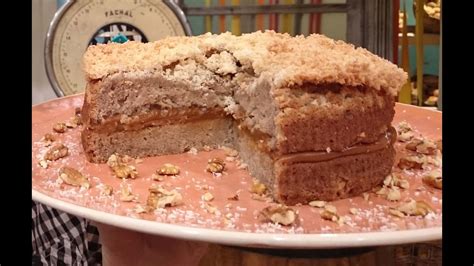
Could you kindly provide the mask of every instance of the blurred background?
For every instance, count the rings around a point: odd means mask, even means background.
[[[44,44],[49,25],[57,9],[57,2],[54,0],[32,0],[32,100],[33,104],[39,103],[49,99],[55,98],[56,96],[47,78],[44,63]]]
[[[269,0],[168,0],[176,4],[168,7],[173,10],[177,7],[183,12],[193,35],[198,35],[206,32],[219,33],[229,31],[237,35],[258,30],[269,29],[294,35],[320,33],[332,38],[346,41],[365,48],[397,64],[408,72],[410,77],[400,93],[398,101],[423,106],[441,108],[440,64],[441,60],[440,53],[441,4],[439,0]],[[32,0],[32,56],[32,92],[34,104],[62,95],[83,91],[82,84],[74,84],[76,89],[65,89],[71,71],[80,76],[80,62],[72,61],[68,63],[61,56],[74,53],[78,59],[87,46],[94,43],[112,41],[122,33],[129,39],[136,39],[137,35],[141,41],[153,41],[160,38],[148,32],[168,27],[171,33],[171,28],[180,26],[171,25],[162,18],[175,14],[148,4],[157,1],[127,0],[78,0],[69,2],[56,0]],[[76,24],[74,35],[90,35],[87,40],[73,46],[58,46],[58,42],[65,42],[61,36],[51,36],[53,49],[45,52],[46,34],[56,12],[65,5],[67,11],[78,13],[58,17],[54,28],[58,28],[55,35],[65,34],[60,30]],[[52,58],[52,68],[57,74],[52,79],[58,79],[59,93],[54,91],[46,74],[45,61],[48,57]],[[88,15],[104,17],[104,21],[91,19],[86,23],[80,21]],[[61,83],[61,71],[67,72],[64,83]],[[54,47],[60,47],[56,57]],[[423,5],[421,10],[416,8]]]

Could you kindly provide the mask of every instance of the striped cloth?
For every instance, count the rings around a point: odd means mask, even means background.
[[[101,246],[99,242],[99,234],[97,228],[85,219],[70,215],[36,202],[32,201],[32,235],[33,265],[101,265],[102,261]]]

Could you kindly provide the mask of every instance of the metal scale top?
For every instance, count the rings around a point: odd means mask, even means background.
[[[111,41],[120,42],[131,40],[145,42],[154,41],[169,36],[178,36],[191,35],[191,29],[184,13],[173,0],[68,0],[55,15],[51,23],[47,34],[45,46],[45,65],[48,78],[55,92],[59,96],[69,95],[81,92],[85,89],[85,81],[81,66],[81,62],[83,54],[89,45],[100,43],[107,43]]]

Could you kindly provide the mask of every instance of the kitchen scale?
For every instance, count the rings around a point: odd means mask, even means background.
[[[156,41],[168,36],[177,36],[192,35],[191,29],[184,13],[173,0],[69,0],[56,13],[51,23],[47,34],[45,46],[45,65],[48,78],[55,92],[59,97],[78,93],[85,90],[85,80],[81,65],[82,57],[88,46],[101,43],[116,42],[122,43],[128,40],[144,42]]]

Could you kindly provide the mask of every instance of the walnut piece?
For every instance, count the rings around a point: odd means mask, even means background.
[[[399,123],[396,130],[398,131],[396,132],[403,133],[413,131],[412,127],[408,122],[404,121],[403,121]]]
[[[83,124],[82,117],[82,111],[80,107],[76,107],[75,110],[74,116],[71,120],[71,123],[75,124],[77,127],[77,125],[81,125]]]
[[[426,202],[422,201],[416,201],[412,199],[412,200],[401,205],[396,208],[392,208],[388,211],[393,215],[401,217],[400,212],[404,214],[402,215],[409,216],[424,216],[428,214],[429,212],[433,212],[433,210]]]
[[[57,139],[56,138],[53,134],[49,133],[46,133],[43,138],[43,141],[46,142],[53,142]]]
[[[204,206],[204,207],[208,213],[213,214],[215,214],[217,211],[217,207],[216,207],[213,205],[209,203],[206,203]]]
[[[79,113],[79,115],[76,114],[71,120],[71,123],[73,123],[77,125],[81,125],[83,124],[82,117]]]
[[[398,141],[405,142],[409,141],[414,138],[414,133],[410,131],[408,132],[400,133],[397,138]]]
[[[381,188],[375,192],[377,195],[384,195],[386,196],[388,192],[387,186],[386,188],[385,186]]]
[[[119,155],[115,154],[113,154],[108,158],[107,163],[107,165],[112,168],[113,168],[118,165],[122,163],[120,159]]]
[[[149,206],[145,206],[145,207],[139,204],[135,206],[134,211],[134,212],[138,214],[147,213],[149,208],[147,207]]]
[[[273,205],[267,207],[260,211],[259,215],[263,217],[264,217],[265,220],[284,225],[289,225],[294,223],[297,217],[297,213],[292,209],[286,206],[282,205]]]
[[[45,153],[44,160],[53,161],[55,161],[68,155],[68,149],[65,145],[61,144],[57,144],[53,146]]]
[[[124,179],[130,178],[135,179],[138,175],[138,173],[135,167],[131,165],[127,165],[126,162],[130,162],[131,158],[127,156],[123,156],[123,157],[117,154],[112,154],[109,158],[107,162],[107,165],[113,170],[116,177]]]
[[[210,192],[206,192],[206,193],[202,195],[201,199],[208,202],[213,200],[214,198],[214,197]]]
[[[325,210],[330,212],[333,213],[337,213],[337,208],[335,206],[328,204],[327,203],[324,207]]]
[[[370,196],[369,193],[365,192],[362,194],[363,199],[366,201],[368,201]]]
[[[405,189],[409,188],[409,184],[407,180],[405,180],[394,174],[390,174],[385,178],[383,183],[383,187],[379,188],[375,193],[378,195],[384,196],[387,200],[392,201],[397,201],[401,199],[401,197],[400,188]]]
[[[48,147],[52,145],[52,144],[55,140],[54,136],[52,134],[48,133],[40,140],[44,143],[45,148],[46,147]]]
[[[82,121],[82,117],[79,115],[75,115],[75,116],[70,118],[68,122],[65,123],[66,127],[71,128],[76,128],[78,126],[83,124]]]
[[[422,169],[422,167],[426,160],[422,157],[418,156],[408,156],[406,157],[400,158],[400,160],[398,164],[398,167],[402,169]]]
[[[401,199],[401,194],[399,190],[393,187],[389,189],[387,195],[386,194],[387,200],[392,201],[397,201]]]
[[[430,186],[438,189],[442,189],[442,175],[441,171],[437,170],[434,170],[424,176],[423,175],[422,182]]]
[[[322,218],[326,220],[333,221],[333,222],[337,222],[339,219],[339,215],[338,217],[337,213],[333,213],[327,210],[323,210],[320,212],[321,218]]]
[[[406,216],[405,214],[397,209],[393,208],[390,208],[389,211],[390,214],[394,216],[396,216],[402,218]]]
[[[101,191],[101,195],[104,196],[111,196],[113,193],[113,187],[109,185],[104,184],[104,185]]]
[[[239,153],[238,152],[237,150],[224,146],[221,148],[223,149],[226,156],[231,157],[237,157]]]
[[[74,129],[75,128],[78,126],[77,123],[74,118],[71,118],[70,121],[66,122],[65,125],[68,128]]]
[[[409,182],[401,177],[397,175],[393,174],[388,175],[384,181],[384,186],[389,187],[396,187],[404,189],[408,189],[409,187]]]
[[[211,173],[221,173],[224,171],[225,167],[225,163],[222,159],[218,158],[214,158],[209,160],[207,165],[206,170],[207,171]]]
[[[436,151],[439,149],[435,142],[434,142],[430,140],[420,138],[416,138],[412,140],[405,146],[406,149],[417,152],[418,153],[428,155],[436,155]]]
[[[181,194],[175,190],[171,190],[171,191],[166,190],[160,186],[153,186],[149,188],[149,195],[147,201],[147,206],[151,207],[152,209],[169,207],[181,205],[183,203],[183,199]]]
[[[135,195],[132,194],[130,188],[126,185],[124,185],[121,189],[121,191],[120,200],[124,202],[128,202],[132,201],[136,198]]]
[[[440,140],[435,141],[435,144],[437,148],[441,153],[442,151],[442,139],[438,139]]]
[[[47,161],[46,160],[42,160],[38,162],[40,163],[39,164],[42,168],[47,169],[48,167],[49,166]]]
[[[344,218],[338,215],[336,207],[332,205],[327,204],[324,206],[324,210],[321,211],[320,214],[323,219],[335,222],[341,225],[344,223]]]
[[[257,180],[253,180],[253,184],[252,184],[250,192],[257,194],[257,195],[261,195],[265,194],[266,190],[266,186],[262,183],[261,183]]]
[[[135,167],[130,165],[121,164],[113,168],[114,174],[115,172],[116,177],[123,179],[125,179],[129,178],[134,179],[137,177],[138,173]]]
[[[195,147],[191,147],[187,153],[194,155],[197,155],[198,151]]]
[[[392,185],[393,177],[392,175],[388,175],[384,180],[383,183],[385,186],[389,186]]]
[[[409,124],[405,121],[403,121],[399,123],[396,130],[397,132],[397,140],[402,142],[406,142],[411,140],[414,136],[413,130],[410,124]]]
[[[82,109],[81,111],[81,107],[75,107],[75,115],[81,115]]]
[[[394,185],[395,185],[403,189],[408,189],[409,187],[410,186],[408,181],[407,180],[398,178],[394,183]]]
[[[356,215],[359,213],[358,209],[354,208],[350,208],[349,211],[351,214]]]
[[[66,131],[66,127],[65,123],[58,123],[53,126],[53,131],[59,133],[64,133]]]
[[[310,202],[309,201],[309,205],[313,207],[322,208],[326,205],[326,201],[315,200]]]
[[[180,172],[180,168],[172,164],[166,163],[157,170],[157,174],[160,175],[178,175]]]
[[[415,151],[417,150],[417,146],[423,143],[423,140],[419,138],[416,138],[412,140],[405,145],[405,148],[408,150]]]
[[[429,140],[423,140],[420,144],[416,146],[416,151],[419,153],[427,155],[435,155],[437,150],[437,147],[435,143]]]
[[[88,180],[82,173],[75,169],[70,167],[64,167],[60,168],[59,172],[59,176],[66,184],[74,186],[79,186],[84,187],[87,189],[91,186]]]

